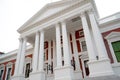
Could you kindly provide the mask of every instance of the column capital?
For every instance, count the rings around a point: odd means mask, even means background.
[[[22,41],[24,39],[20,37],[20,38],[17,39],[20,41]]]
[[[56,27],[60,26],[60,23],[55,23],[55,27]]]
[[[80,17],[85,17],[85,11],[84,11],[80,13]]]
[[[23,40],[27,41],[28,38],[27,37],[23,37]]]
[[[43,33],[44,33],[44,29],[42,29],[38,32]]]
[[[93,14],[94,12],[94,10],[92,9],[90,9],[88,10],[87,11],[88,14]]]
[[[41,31],[36,31],[36,34],[39,34],[40,32]]]
[[[64,19],[59,22],[62,24],[66,24],[66,21]]]

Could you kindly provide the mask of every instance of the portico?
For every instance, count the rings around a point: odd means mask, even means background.
[[[83,29],[85,41],[86,41],[87,53],[89,60],[88,64],[90,73],[88,77],[96,77],[103,76],[103,74],[107,76],[112,75],[114,74],[106,52],[101,34],[96,20],[97,14],[95,10],[88,1],[84,1],[79,0],[81,1],[76,1],[75,3],[71,3],[71,6],[68,7],[59,12],[54,15],[48,15],[48,17],[40,20],[36,22],[32,22],[24,27],[27,27],[25,28],[20,28],[19,31],[21,34],[19,51],[17,56],[17,60],[15,69],[15,73],[12,79],[13,80],[23,80],[25,79],[23,73],[26,47],[27,45],[26,44],[27,42],[34,46],[34,50],[32,60],[32,71],[30,74],[30,80],[46,80],[48,76],[52,74],[52,73],[48,71],[47,75],[44,68],[46,68],[44,56],[45,55],[45,41],[48,41],[48,54],[47,52],[48,56],[47,64],[53,67],[53,73],[52,77],[53,77],[51,80],[82,80],[82,71],[80,67],[78,52],[76,48],[73,48],[73,50],[74,56],[72,53],[69,41],[70,39],[69,35],[71,34],[72,35],[72,39],[73,47],[76,47],[75,32],[75,31],[79,29]],[[75,61],[74,65],[76,65],[76,69],[74,70],[73,66],[70,64],[73,56]],[[53,58],[51,58],[52,54],[53,52]],[[107,66],[104,68],[102,67]]]

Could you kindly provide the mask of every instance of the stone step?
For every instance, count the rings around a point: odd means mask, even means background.
[[[86,80],[120,80],[120,76],[114,75],[110,75],[112,76],[107,76],[95,77],[90,77],[83,79]]]

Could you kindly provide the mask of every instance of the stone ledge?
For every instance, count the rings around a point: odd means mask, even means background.
[[[120,80],[120,76],[114,75],[110,75],[112,76],[107,76],[95,77],[90,77],[83,79],[86,80]]]

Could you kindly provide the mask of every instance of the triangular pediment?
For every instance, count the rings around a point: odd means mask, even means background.
[[[116,37],[120,37],[120,32],[112,32],[105,37],[107,39],[115,38]]]
[[[19,32],[29,26],[40,21],[44,19],[46,19],[51,16],[52,16],[57,13],[58,13],[63,10],[69,7],[74,4],[78,1],[81,1],[79,0],[63,0],[61,1],[50,3],[46,5],[32,17],[24,24],[18,29],[18,33]]]

